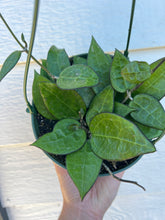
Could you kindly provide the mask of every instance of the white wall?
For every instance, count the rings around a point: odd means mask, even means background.
[[[46,57],[48,48],[53,44],[66,49],[69,55],[85,52],[88,50],[91,35],[93,35],[105,51],[112,51],[116,48],[120,49],[125,49],[132,0],[86,0],[82,1],[78,0],[74,0],[70,1],[66,0],[41,0],[39,20],[34,49],[34,53],[37,58],[42,58]],[[165,9],[165,0],[137,0],[136,5],[135,16],[134,20],[132,36],[130,44],[130,49],[163,46],[165,46]],[[2,14],[6,19],[11,27],[19,38],[22,32],[24,33],[27,40],[29,40],[29,35],[31,28],[31,23],[33,7],[33,1],[19,0],[12,1],[8,0],[1,0],[0,5]],[[17,44],[12,38],[2,22],[0,22],[0,64],[4,60],[8,52],[18,48]]]

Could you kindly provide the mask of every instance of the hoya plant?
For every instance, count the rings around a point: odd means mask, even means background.
[[[113,56],[104,52],[93,37],[92,38],[88,52],[82,55],[77,55],[70,58],[64,49],[59,49],[54,45],[50,47],[46,59],[42,59],[42,63],[36,60],[31,54],[34,37],[34,31],[32,34],[29,48],[22,33],[22,40],[24,45],[17,39],[24,51],[15,51],[5,61],[1,69],[0,76],[0,81],[13,68],[18,61],[22,52],[27,52],[28,54],[25,76],[25,98],[29,110],[32,114],[34,119],[40,125],[36,128],[41,130],[38,134],[38,139],[32,145],[40,148],[55,160],[57,163],[66,168],[69,174],[79,191],[82,200],[95,182],[101,172],[104,169],[115,177],[114,171],[120,170],[123,163],[128,164],[145,154],[155,152],[155,143],[165,134],[165,111],[160,101],[165,95],[165,57],[151,64],[143,61],[133,61],[128,58],[128,51],[126,50],[124,54],[116,49]],[[26,92],[26,81],[30,56],[41,66],[40,72],[34,71],[34,77],[32,89],[33,103],[31,104],[27,101]],[[36,24],[36,18],[33,22],[33,28]],[[2,20],[7,24],[3,17],[1,16]],[[37,9],[33,14],[36,15]],[[13,36],[14,34],[10,29]]]

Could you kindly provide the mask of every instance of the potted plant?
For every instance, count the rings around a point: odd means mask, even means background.
[[[93,37],[87,54],[77,55],[69,58],[65,50],[53,46],[48,50],[47,60],[43,59],[41,63],[32,56],[32,50],[36,27],[38,8],[38,0],[36,0],[31,38],[29,48],[23,34],[21,37],[24,45],[18,40],[1,14],[1,18],[13,36],[24,50],[22,51],[16,51],[8,56],[1,69],[0,76],[1,81],[11,69],[15,66],[23,51],[28,54],[25,71],[24,86],[24,96],[28,107],[28,111],[32,114],[32,122],[35,135],[37,139],[32,145],[39,147],[54,161],[67,169],[70,176],[78,189],[82,200],[100,175],[110,174],[117,178],[114,174],[128,168],[138,161],[142,155],[149,153],[155,152],[155,143],[164,135],[165,129],[165,112],[160,102],[165,94],[165,74],[164,70],[165,66],[165,58],[160,59],[150,65],[143,61],[130,61],[128,57],[128,48],[135,4],[135,0],[133,0],[127,46],[124,54],[116,49],[113,56],[105,53],[104,52]],[[34,72],[34,78],[32,90],[33,102],[31,105],[27,99],[26,86],[30,58],[33,58],[41,67],[40,73]],[[140,186],[138,183],[125,180],[120,180],[134,183]]]

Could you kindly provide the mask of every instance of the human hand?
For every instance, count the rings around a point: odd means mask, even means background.
[[[115,179],[111,176],[104,176],[98,177],[95,183],[87,194],[81,202],[81,199],[79,193],[68,173],[67,170],[55,164],[55,168],[59,179],[60,184],[63,197],[63,206],[61,214],[58,220],[101,220],[103,217],[106,211],[112,203],[117,194],[120,183],[121,182]],[[115,175],[120,178],[123,176],[124,172],[119,173]]]

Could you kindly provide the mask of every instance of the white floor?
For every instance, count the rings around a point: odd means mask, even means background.
[[[1,128],[0,145],[0,197],[2,205],[7,209],[10,220],[54,220],[58,219],[62,204],[62,197],[54,167],[50,159],[40,150],[29,145],[34,139],[31,127],[30,116],[25,113],[25,106],[22,95],[22,82],[17,74],[22,72],[22,67],[18,66],[11,75],[1,82],[0,93],[0,104],[1,108],[0,121]],[[157,145],[157,152],[153,154],[143,156],[139,162],[131,168],[125,172],[124,178],[138,181],[141,184],[146,188],[146,192],[134,185],[122,183],[117,197],[112,205],[104,216],[104,220],[112,219],[117,220],[158,220],[165,219],[165,137]],[[158,49],[132,53],[132,59],[141,59],[142,55],[148,58],[148,62],[152,62],[165,54],[165,49]],[[7,82],[12,80],[18,79],[18,86],[16,87]],[[165,98],[162,103],[165,107]]]

